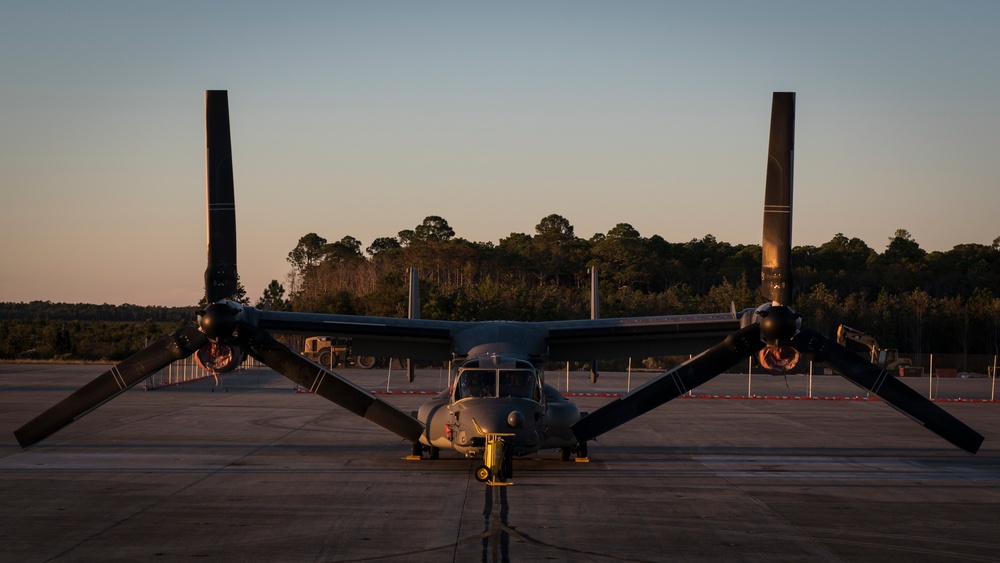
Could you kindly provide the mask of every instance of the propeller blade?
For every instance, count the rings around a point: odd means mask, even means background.
[[[15,431],[15,437],[22,448],[28,448],[88,413],[176,360],[186,358],[207,343],[207,338],[195,327],[187,327],[153,343],[148,347],[119,363]]]
[[[864,360],[846,348],[810,329],[805,329],[793,338],[792,345],[801,352],[815,354],[816,359],[830,363],[849,381],[874,394],[890,405],[918,422],[954,445],[972,454],[976,453],[984,440],[983,436],[884,370]]]
[[[580,443],[597,437],[703,384],[763,348],[759,325],[755,323],[729,334],[724,341],[671,370],[655,378],[628,394],[603,406],[582,419],[570,428]]]
[[[417,420],[339,375],[327,370],[305,358],[275,340],[267,333],[248,324],[242,324],[239,329],[240,338],[249,345],[249,351],[268,366],[304,388],[414,443],[418,442],[424,431],[424,426]]]
[[[236,295],[238,285],[236,260],[237,252],[234,183],[227,91],[210,91],[206,91],[207,192],[208,265],[205,274],[205,280],[207,303],[213,303]]]
[[[795,106],[795,93],[776,91],[773,95],[765,194],[762,246],[762,279],[761,292],[767,300],[791,307],[792,274],[791,269],[791,218],[792,213]]]

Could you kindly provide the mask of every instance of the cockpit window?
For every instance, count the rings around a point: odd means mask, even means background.
[[[492,397],[496,397],[496,375],[494,370],[466,370],[461,375],[456,392],[456,399],[463,398],[471,398]]]
[[[455,400],[470,398],[497,397],[511,397],[532,399],[537,401],[541,400],[540,388],[535,373],[531,370],[466,369],[461,372],[457,382],[454,396]]]
[[[535,398],[535,379],[534,374],[528,371],[518,370],[501,370],[499,373],[500,387],[500,397]]]

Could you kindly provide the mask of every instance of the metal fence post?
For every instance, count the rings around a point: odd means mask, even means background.
[[[992,377],[991,388],[991,401],[993,401],[995,396],[995,387],[997,371],[997,356],[995,353],[993,363]]]
[[[929,400],[933,400],[933,380],[934,374],[933,369],[934,361],[934,357],[933,352],[930,356],[930,360],[929,383],[929,389],[928,396]]]

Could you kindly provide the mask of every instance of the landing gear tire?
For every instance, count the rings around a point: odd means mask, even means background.
[[[430,446],[429,451],[429,459],[433,460],[437,460],[440,459],[440,448],[434,446]]]
[[[491,477],[490,470],[487,466],[483,465],[476,469],[475,474],[476,479],[480,482],[486,483]]]
[[[560,448],[560,461],[565,462],[570,461],[571,455],[571,448]]]
[[[588,442],[584,441],[577,445],[577,459],[588,459],[588,450],[587,443]]]

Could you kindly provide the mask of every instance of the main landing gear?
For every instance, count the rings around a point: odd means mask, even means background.
[[[433,446],[424,446],[417,442],[412,444],[411,454],[405,458],[406,460],[417,461],[421,460],[423,457],[423,453],[426,449],[428,453],[428,459],[435,460],[439,459],[440,448]]]
[[[562,448],[560,450],[560,460],[565,462],[570,460],[574,450],[576,454],[575,462],[585,463],[589,461],[587,444],[585,441],[580,443],[574,448],[570,447]]]

